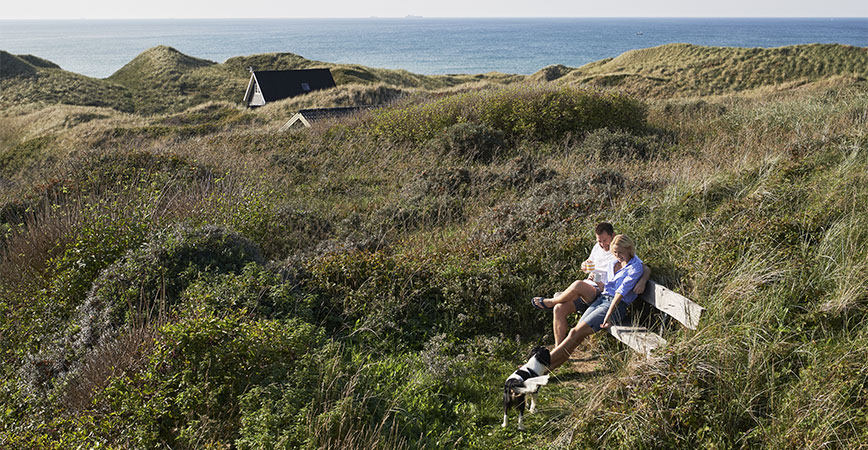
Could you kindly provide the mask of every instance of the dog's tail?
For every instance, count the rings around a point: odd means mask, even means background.
[[[524,380],[524,386],[516,389],[516,393],[523,394],[535,392],[541,386],[546,385],[549,379],[549,375],[544,375]]]

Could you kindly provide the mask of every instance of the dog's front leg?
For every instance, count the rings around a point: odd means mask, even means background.
[[[518,406],[519,413],[518,414],[518,430],[520,431],[524,431],[523,419],[523,415],[525,408],[525,399],[523,398]]]
[[[511,402],[511,398],[509,394],[510,393],[506,391],[504,392],[503,401],[504,413],[502,425],[505,428],[507,425],[507,416],[508,412]]]
[[[536,398],[537,394],[536,393],[532,393],[531,395],[530,393],[530,403],[529,407],[528,412],[531,413],[535,412],[536,402]]]

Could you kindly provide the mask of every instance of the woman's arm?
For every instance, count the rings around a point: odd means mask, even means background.
[[[649,279],[651,274],[651,270],[648,266],[643,263],[643,273],[642,277],[638,280],[633,289],[636,294],[641,294],[645,291],[646,284]]]
[[[599,328],[609,328],[611,325],[610,320],[611,316],[622,298],[622,294],[616,293],[603,321]]]

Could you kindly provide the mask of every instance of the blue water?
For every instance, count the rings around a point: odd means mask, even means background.
[[[292,52],[313,60],[406,70],[426,74],[502,72],[528,74],[554,63],[574,67],[636,49],[677,42],[714,46],[771,47],[810,43],[838,43],[866,47],[868,43],[868,18],[748,19],[741,18],[675,19],[658,18],[568,19],[373,19],[264,19],[49,21],[0,21],[0,49],[16,54],[29,53],[51,60],[67,70],[95,77],[107,77],[143,51],[157,45],[169,45],[190,56],[221,62],[230,57],[275,52]]]

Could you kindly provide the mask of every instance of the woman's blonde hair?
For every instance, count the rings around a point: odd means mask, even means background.
[[[614,248],[619,248],[617,249],[623,250],[629,253],[630,257],[628,260],[635,256],[635,245],[632,239],[625,235],[619,234],[614,237],[610,245],[614,252]]]

